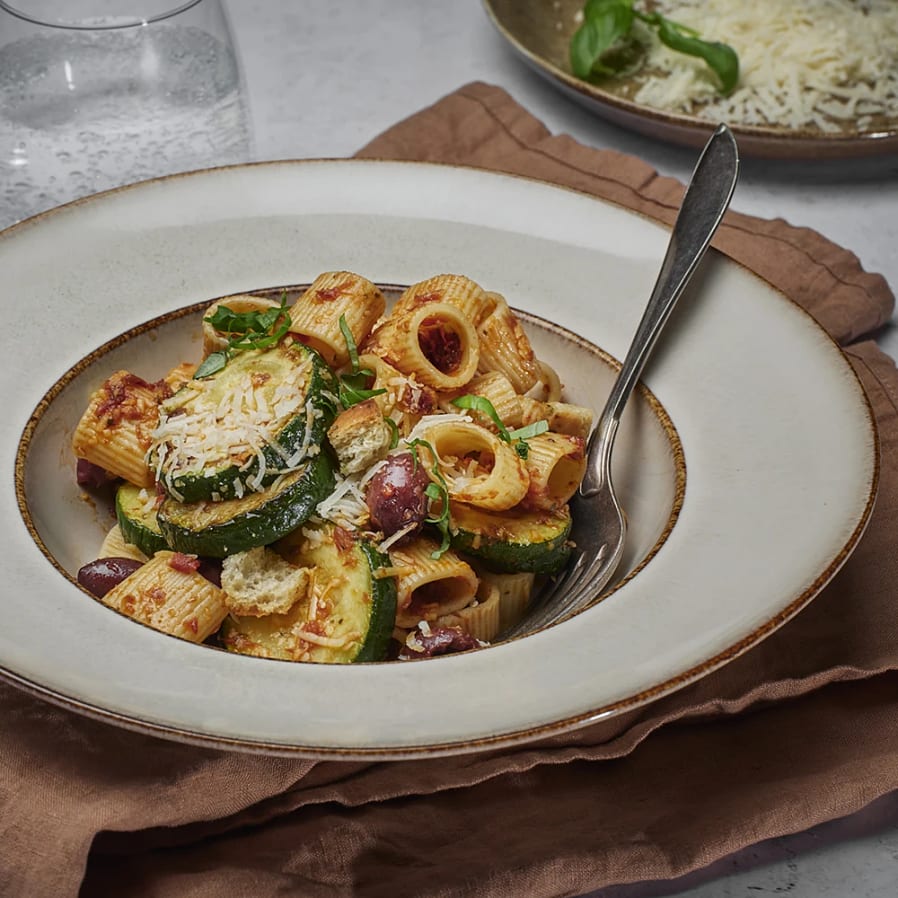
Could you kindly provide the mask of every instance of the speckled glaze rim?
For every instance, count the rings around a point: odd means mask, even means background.
[[[598,86],[577,78],[529,47],[518,33],[511,29],[497,11],[495,0],[482,0],[489,19],[499,33],[524,62],[566,94],[616,124],[646,136],[669,141],[678,145],[697,148],[704,145],[718,123],[698,116],[669,112],[628,100]],[[741,154],[758,158],[806,160],[829,160],[882,156],[898,153],[898,122],[891,128],[866,130],[849,130],[831,134],[814,128],[795,128],[742,124],[730,121],[728,125],[737,137]]]
[[[69,697],[36,683],[0,665],[1,678],[49,702],[99,720],[138,732],[202,746],[254,753],[316,759],[353,760],[395,760],[479,752],[532,742],[604,720],[667,695],[719,668],[758,643],[805,607],[829,581],[850,555],[867,526],[874,503],[880,476],[879,435],[872,409],[857,375],[846,362],[849,374],[863,403],[873,449],[864,507],[852,531],[816,578],[783,608],[721,651],[649,687],[574,715],[568,715],[537,725],[507,730],[494,735],[396,747],[351,747],[289,744],[261,739],[236,738],[139,719],[94,705],[88,701]],[[777,290],[772,291],[806,319],[809,325],[841,354],[836,344],[797,303]],[[305,160],[285,163],[258,163],[230,168],[242,168],[329,164],[343,160]],[[9,231],[28,228],[56,214],[56,209],[14,226]],[[553,189],[589,197],[580,191],[552,185]],[[424,164],[428,168],[463,169],[467,167]],[[131,185],[108,193],[140,189],[142,185]],[[184,174],[156,180],[165,181],[192,177]],[[74,206],[94,202],[95,197],[68,204]],[[521,181],[535,180],[517,176],[499,175]],[[743,266],[729,260],[729,264],[748,272]],[[422,163],[403,163],[418,167]]]

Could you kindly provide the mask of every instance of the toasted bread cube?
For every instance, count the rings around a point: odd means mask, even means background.
[[[341,472],[347,474],[363,471],[379,460],[385,457],[391,445],[392,433],[374,399],[368,399],[349,408],[339,414],[328,431],[328,438],[338,458]]]
[[[307,598],[311,582],[310,570],[292,564],[272,550],[265,547],[258,547],[226,557],[223,562],[221,580],[227,607],[234,615],[259,617],[286,613],[298,602]]]

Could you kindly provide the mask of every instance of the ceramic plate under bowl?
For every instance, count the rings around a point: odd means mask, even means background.
[[[7,680],[81,712],[166,737],[246,750],[326,757],[406,757],[514,744],[586,724],[678,689],[748,649],[808,603],[847,558],[867,522],[876,489],[878,462],[876,429],[860,385],[840,350],[804,312],[750,273],[713,252],[678,311],[645,377],[648,390],[633,404],[616,460],[634,528],[624,570],[634,572],[593,608],[539,634],[479,651],[420,662],[346,666],[296,664],[236,656],[154,632],[106,608],[75,585],[71,575],[95,554],[104,513],[77,498],[69,439],[91,388],[117,366],[151,376],[200,351],[196,322],[205,303],[228,294],[309,282],[322,271],[346,268],[384,284],[407,284],[447,270],[467,274],[523,311],[538,352],[560,370],[574,401],[601,406],[613,374],[606,355],[622,358],[655,278],[668,237],[662,226],[581,194],[528,180],[461,168],[409,163],[310,161],[243,166],[162,179],[82,201],[16,226],[0,235],[0,264],[15,313],[2,336],[6,427],[0,440],[0,457],[9,475],[0,495],[5,588],[0,596],[0,671]]]
[[[536,71],[569,96],[616,124],[642,134],[677,144],[695,147],[703,146],[718,123],[695,115],[668,112],[628,99],[637,80],[622,78],[600,85],[578,79],[572,74],[568,58],[569,41],[577,26],[576,15],[583,6],[583,0],[483,0],[490,19],[501,35],[521,58]],[[797,129],[785,127],[751,125],[734,121],[727,123],[737,135],[741,155],[785,159],[829,159],[862,157],[898,153],[898,118],[893,117],[865,127],[850,119],[843,122],[838,132],[810,126]]]

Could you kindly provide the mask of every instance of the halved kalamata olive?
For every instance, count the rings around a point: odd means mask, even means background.
[[[483,644],[474,637],[457,627],[440,627],[432,626],[423,630],[419,628],[415,630],[413,635],[402,648],[398,656],[400,660],[408,660],[466,651],[483,647]]]
[[[198,573],[217,587],[221,588],[221,580],[222,564],[220,560],[216,559],[201,557],[199,561]]]
[[[78,485],[89,488],[98,489],[110,483],[115,477],[111,474],[101,467],[83,458],[78,458],[76,468],[76,480]]]
[[[366,493],[366,501],[374,527],[389,536],[409,526],[414,525],[410,533],[418,531],[427,514],[427,499],[425,491],[430,481],[422,463],[409,452],[389,456],[382,467],[376,472],[369,482]]]
[[[77,576],[78,582],[97,598],[102,598],[115,586],[143,565],[141,561],[130,558],[122,557],[108,557],[89,562],[79,569]]]

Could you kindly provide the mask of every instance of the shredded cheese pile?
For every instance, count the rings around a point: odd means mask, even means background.
[[[893,0],[786,0],[660,0],[654,5],[666,17],[698,31],[704,40],[725,42],[734,48],[740,59],[740,85],[727,97],[718,96],[714,75],[702,60],[676,53],[662,45],[652,29],[641,29],[642,38],[651,46],[646,67],[662,74],[649,76],[632,98],[638,103],[671,111],[697,114],[714,120],[761,126],[814,127],[826,133],[836,133],[847,123],[861,131],[875,127],[877,118],[898,117],[898,3]]]
[[[368,482],[383,465],[381,460],[366,471],[356,474],[346,475],[336,472],[335,477],[336,483],[333,492],[318,504],[316,511],[317,516],[333,523],[347,530],[353,531],[366,526],[370,514],[366,501],[365,490]]]
[[[262,490],[268,467],[264,453],[266,447],[273,447],[282,460],[277,469],[280,474],[297,470],[313,452],[310,443],[312,423],[319,414],[305,394],[310,364],[296,368],[275,390],[270,404],[265,400],[264,383],[256,382],[249,372],[229,389],[216,405],[205,400],[203,395],[212,389],[212,381],[193,380],[163,405],[159,424],[152,435],[152,444],[148,457],[155,457],[155,475],[175,498],[180,498],[172,480],[185,474],[198,473],[242,461],[239,468],[245,471],[253,461],[257,461],[257,470],[245,481],[238,477],[234,482],[236,496],[241,498],[245,490],[257,491]],[[305,411],[306,429],[303,443],[290,455],[276,443],[276,435],[294,416]],[[181,406],[192,401],[192,412],[184,411]]]

